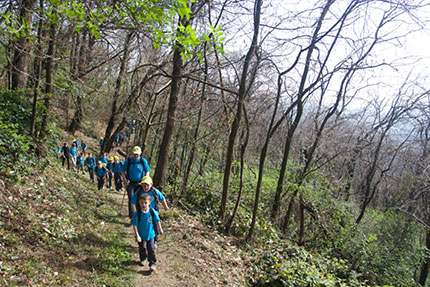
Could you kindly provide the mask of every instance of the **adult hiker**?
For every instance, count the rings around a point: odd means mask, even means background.
[[[95,159],[92,155],[92,153],[89,153],[87,158],[85,159],[85,163],[88,169],[89,175],[91,180],[93,184],[94,182],[94,172],[96,160]]]
[[[106,167],[108,171],[107,175],[108,177],[108,187],[111,191],[112,189],[112,179],[113,175],[112,171],[114,158],[111,156],[110,156],[106,165]]]
[[[128,197],[128,204],[129,218],[131,219],[133,214],[131,208],[130,201],[138,187],[144,176],[149,176],[150,168],[146,159],[141,156],[141,149],[139,146],[135,146],[132,150],[133,155],[126,159],[123,166],[122,173],[124,180],[127,186],[126,188]]]
[[[103,188],[108,171],[106,167],[104,166],[100,160],[96,162],[98,163],[97,164],[95,168],[95,173],[97,178],[98,186],[98,190],[100,190]]]
[[[123,162],[119,161],[119,157],[118,156],[114,156],[114,161],[112,164],[112,170],[111,170],[114,176],[114,182],[116,191],[118,191],[122,189],[122,179],[121,175],[123,164]]]
[[[61,148],[62,158],[62,165],[64,168],[65,162],[66,160],[67,162],[67,168],[70,169],[70,149],[67,145],[67,143],[64,143],[63,147]]]
[[[70,155],[73,167],[73,169],[76,165],[77,155],[77,148],[75,143],[72,143],[72,147],[70,149]]]
[[[84,155],[86,154],[87,143],[83,141],[81,144],[83,156]]]

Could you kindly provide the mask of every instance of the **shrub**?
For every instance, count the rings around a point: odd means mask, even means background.
[[[0,174],[16,175],[16,173],[25,171],[28,164],[34,161],[34,156],[29,151],[35,147],[35,143],[33,139],[29,134],[29,126],[31,118],[31,103],[27,101],[21,92],[11,91],[3,92],[0,97]]]

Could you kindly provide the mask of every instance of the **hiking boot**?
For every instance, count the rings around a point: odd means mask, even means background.
[[[138,265],[143,267],[144,265],[143,261],[139,261],[138,264]]]
[[[151,273],[155,273],[157,271],[156,266],[157,265],[151,265],[149,270]]]

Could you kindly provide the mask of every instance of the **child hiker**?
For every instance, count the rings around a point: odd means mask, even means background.
[[[131,204],[131,208],[133,213],[136,211],[137,207],[138,199],[140,195],[140,194],[148,193],[151,199],[150,206],[157,211],[158,211],[158,200],[161,201],[165,210],[168,210],[169,208],[167,204],[166,200],[163,194],[157,189],[153,186],[152,178],[148,176],[144,176],[146,177],[143,177],[141,182],[141,186],[138,187],[132,198],[130,202]]]
[[[84,160],[83,153],[80,153],[78,157],[77,158],[77,170],[78,172],[82,172],[83,174],[85,173],[84,170]]]
[[[114,161],[112,165],[112,172],[114,176],[114,180],[115,186],[116,191],[117,191],[121,190],[122,186],[122,179],[121,174],[123,163],[120,161],[118,156],[114,156]]]
[[[98,186],[98,190],[100,190],[103,188],[108,171],[106,167],[104,166],[100,160],[98,162],[97,160],[97,165],[95,168],[95,173],[97,178]]]
[[[139,206],[138,210],[133,214],[132,222],[133,228],[135,235],[136,241],[139,246],[139,256],[140,258],[139,265],[143,267],[143,262],[148,259],[150,272],[156,272],[156,266],[155,243],[156,228],[158,234],[161,235],[163,234],[163,230],[161,224],[158,212],[150,207],[151,199],[150,195],[147,193],[143,193],[138,197]]]
[[[94,183],[94,173],[95,165],[96,161],[94,157],[92,157],[92,153],[89,153],[87,158],[85,159],[85,163],[88,169],[89,174],[91,182]]]

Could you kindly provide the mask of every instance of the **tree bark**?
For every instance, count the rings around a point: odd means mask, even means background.
[[[171,142],[174,131],[175,121],[175,116],[177,107],[179,87],[180,83],[183,60],[181,54],[182,48],[178,43],[178,47],[175,48],[173,56],[173,64],[172,79],[170,87],[170,92],[166,125],[165,128],[159,151],[158,159],[154,177],[154,184],[164,189],[165,184],[165,180],[167,168]]]
[[[124,44],[124,50],[119,72],[117,77],[113,96],[113,100],[111,109],[111,113],[105,133],[104,139],[105,143],[101,149],[101,153],[110,151],[114,140],[116,135],[115,133],[112,134],[115,124],[117,115],[119,114],[118,107],[118,101],[120,97],[122,82],[125,72],[127,68],[127,64],[129,56],[130,46],[134,33],[134,31],[129,31],[126,37]]]
[[[76,80],[80,78],[79,73],[86,68],[87,64],[87,55],[89,50],[85,45],[86,41],[90,42],[90,36],[88,32],[85,29],[82,35],[82,39],[80,39],[80,35],[77,35],[76,40],[75,52],[72,58],[73,62],[72,63],[72,79]],[[82,96],[78,93],[76,96],[76,101],[75,112],[71,122],[67,130],[73,135],[78,129],[80,129],[83,117],[83,105]],[[79,49],[79,55],[76,54]],[[88,35],[88,40],[86,39]]]
[[[52,95],[53,73],[53,66],[55,50],[56,40],[56,24],[51,22],[50,29],[50,38],[48,46],[47,58],[46,63],[46,76],[45,93],[45,97],[44,104],[46,109],[43,116],[41,129],[39,135],[40,138],[44,138],[46,134],[50,106],[50,102]]]
[[[239,189],[234,209],[233,210],[231,217],[226,226],[226,232],[228,235],[231,233],[231,229],[239,208],[242,196],[243,190],[244,173],[245,165],[245,154],[248,143],[250,129],[248,117],[246,111],[246,109],[244,109],[244,116],[246,125],[245,129],[242,134],[243,142],[241,146],[240,155],[240,176]]]
[[[33,79],[34,83],[33,90],[33,99],[32,114],[30,126],[30,135],[35,136],[36,132],[37,106],[40,93],[39,86],[40,88],[40,84],[42,69],[42,58],[43,56],[41,52],[37,52],[35,56],[34,63],[34,74]],[[42,51],[42,44],[44,33],[43,24],[44,22],[42,16],[39,21],[38,28],[38,35],[36,45],[36,51]],[[39,4],[41,12],[44,8],[44,1],[40,0]]]
[[[428,256],[426,256],[423,263],[421,267],[418,283],[422,286],[425,286],[426,281],[429,273],[430,261],[430,257]],[[426,247],[428,253],[430,249],[430,229],[426,229]]]
[[[245,58],[244,63],[243,69],[240,82],[239,90],[237,96],[237,104],[235,117],[232,124],[230,131],[228,143],[226,159],[224,171],[223,186],[221,201],[220,207],[219,216],[222,221],[225,219],[225,216],[230,176],[233,159],[233,154],[236,137],[239,127],[241,119],[244,102],[246,95],[247,81],[248,71],[253,55],[257,48],[257,44],[260,24],[260,19],[262,0],[256,0],[254,7],[254,32],[251,44]]]
[[[12,61],[11,74],[11,82],[12,80],[11,88],[20,90],[25,91],[27,83],[28,65],[30,55],[31,45],[29,40],[31,31],[33,10],[37,0],[29,0],[25,1],[21,1],[22,5],[19,10],[20,15],[19,20],[22,32],[25,35],[20,35],[18,39],[16,40],[14,50],[14,56]]]

